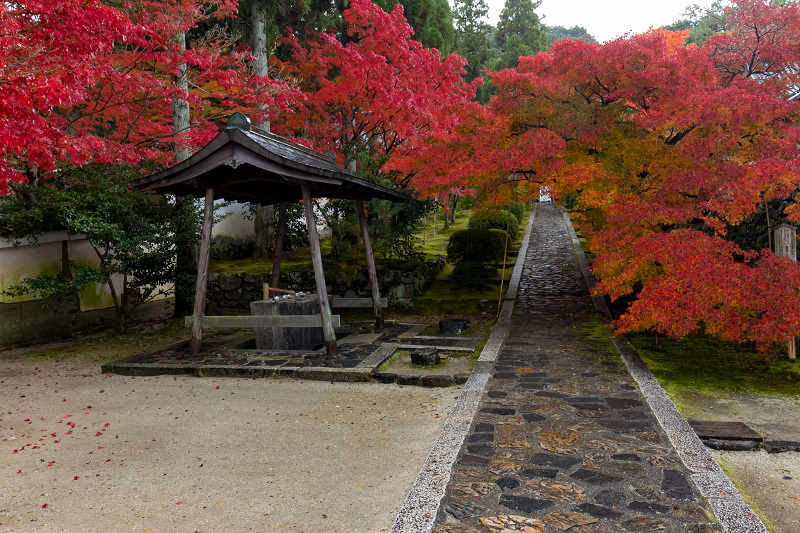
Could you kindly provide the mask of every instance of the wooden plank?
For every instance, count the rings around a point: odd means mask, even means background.
[[[338,355],[334,328],[331,321],[331,313],[322,263],[320,246],[313,209],[312,198],[310,188],[307,182],[302,182],[301,187],[312,258],[312,265],[314,270],[317,293],[323,325],[323,334],[327,355]]]
[[[369,234],[368,227],[362,200],[357,200],[356,205],[364,248],[371,291],[376,325],[379,329],[384,327],[384,320],[382,314],[382,308],[376,269]]]
[[[207,286],[207,280],[210,250],[210,245],[213,221],[213,212],[214,192],[214,188],[207,188],[205,196],[204,213],[202,226],[201,239],[198,261],[198,272],[196,284],[196,291],[193,314],[193,319],[192,336],[190,341],[189,354],[194,355],[200,352],[202,337],[202,329],[200,317],[203,316],[205,309]]]
[[[276,289],[279,287],[279,280],[282,257],[282,251],[285,232],[286,218],[287,202],[284,201],[280,203],[276,235],[275,247],[273,257],[273,266],[272,275],[270,281],[270,286]]]
[[[202,328],[247,328],[270,327],[297,327],[301,328],[312,327],[320,328],[323,325],[321,315],[318,314],[314,315],[257,315],[253,316],[249,315],[229,316],[203,316],[201,322]],[[340,327],[341,324],[340,315],[331,315],[331,322],[334,327]],[[194,323],[193,317],[186,316],[185,319],[185,327],[193,327]]]
[[[372,298],[331,298],[330,303],[332,308],[366,308],[375,307]],[[388,307],[388,302],[387,298],[379,298],[380,307]]]
[[[763,438],[756,432],[744,423],[738,422],[708,421],[688,420],[689,423],[699,438],[704,439],[737,440],[746,440],[763,441]]]

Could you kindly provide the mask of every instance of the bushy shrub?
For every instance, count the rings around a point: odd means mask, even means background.
[[[478,289],[483,287],[496,272],[495,268],[486,266],[485,264],[475,261],[466,261],[457,264],[454,269],[452,276],[453,283],[456,288],[471,288]]]
[[[458,206],[462,209],[467,209],[471,210],[475,205],[477,200],[476,197],[469,195],[465,195],[459,199]]]
[[[455,232],[451,236],[446,250],[448,261],[452,263],[471,262],[489,262],[502,260],[505,247],[505,231],[490,229],[470,229]]]
[[[522,222],[524,218],[525,212],[525,208],[523,204],[519,202],[512,202],[508,207],[513,215],[517,218],[518,222]]]
[[[509,235],[512,240],[516,239],[518,231],[519,219],[512,213],[509,221],[507,220],[508,214],[499,208],[493,207],[494,208],[483,209],[472,215],[468,222],[469,229],[496,229],[505,231],[508,223],[509,231]]]

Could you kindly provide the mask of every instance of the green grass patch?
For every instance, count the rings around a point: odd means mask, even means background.
[[[448,263],[428,289],[416,295],[411,303],[392,305],[391,314],[400,314],[404,313],[426,315],[437,314],[475,314],[495,312],[500,288],[502,264],[498,265],[497,273],[483,288],[475,289],[454,286],[451,278],[454,265]],[[454,232],[467,229],[471,210],[457,210],[455,222],[450,222],[448,228],[444,230],[444,216],[442,212],[438,217],[434,236],[433,217],[429,215],[427,224],[419,226],[415,234],[416,244],[426,260],[445,255],[450,236]],[[343,251],[337,260],[330,258],[330,239],[322,239],[323,269],[328,280],[336,282],[366,281],[367,277],[364,255],[360,246],[351,246]],[[214,260],[210,262],[209,273],[219,273],[246,272],[261,275],[268,275],[273,267],[271,262],[256,262],[250,259],[236,260]],[[284,255],[281,266],[281,272],[313,272],[309,248],[304,248]],[[503,290],[505,291],[512,274],[516,258],[530,213],[531,206],[526,206],[526,214],[520,223],[517,241],[509,243],[508,259],[503,280]],[[420,262],[376,256],[376,269],[381,270],[394,270],[409,271],[420,267]],[[478,301],[482,299],[489,300],[490,304],[485,308],[479,308]]]
[[[338,281],[367,280],[366,260],[362,250],[357,247],[353,247],[346,251],[341,253],[338,259],[330,257],[330,244],[324,239],[321,245],[323,269],[328,280]],[[225,273],[246,272],[259,275],[268,275],[272,269],[272,261],[254,261],[249,258],[237,260],[210,260],[209,273]],[[292,252],[283,257],[281,263],[281,272],[295,272],[312,273],[313,269],[309,247]],[[394,258],[384,258],[375,256],[377,270],[391,270],[410,271],[419,267],[421,262]]]
[[[20,353],[19,360],[35,363],[60,362],[65,363],[102,364],[155,350],[188,339],[191,330],[183,327],[183,319],[165,321],[162,328],[160,324],[151,324],[122,333],[116,332],[108,332],[79,339],[46,345],[39,348],[6,352],[10,354]]]
[[[652,334],[641,333],[628,337],[660,383],[670,393],[685,390],[693,390],[704,395],[720,391],[731,392],[747,392],[772,396],[796,396],[800,388],[800,360],[789,361],[784,348],[780,347],[760,354],[754,344],[741,344],[726,342],[701,334],[691,335],[681,340],[659,337],[656,345],[656,337]]]
[[[453,264],[447,264],[428,288],[415,298],[405,311],[411,313],[423,315],[440,314],[467,314],[495,313],[500,292],[501,276],[503,277],[503,291],[507,288],[532,207],[526,205],[526,213],[521,222],[517,240],[509,243],[508,258],[504,277],[501,263],[496,274],[485,286],[479,289],[456,287],[452,280]],[[442,229],[443,223],[439,220],[437,233],[434,237],[431,225],[425,228],[425,245],[422,244],[423,227],[418,228],[417,239],[427,258],[445,254],[450,234],[467,228],[470,211],[464,210],[457,213],[456,221],[446,230]],[[482,309],[477,302],[482,299],[488,300],[489,304]]]
[[[619,362],[620,365],[624,365],[618,351],[611,339],[613,332],[608,324],[598,313],[590,313],[587,321],[588,325],[588,336],[592,341],[593,346],[601,356],[610,358]]]

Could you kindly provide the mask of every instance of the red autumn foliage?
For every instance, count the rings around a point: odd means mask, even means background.
[[[253,112],[266,103],[285,104],[288,94],[283,83],[251,77],[247,63],[250,54],[234,49],[230,40],[218,32],[192,42],[186,50],[172,41],[176,33],[185,33],[202,21],[235,15],[235,0],[205,2],[198,0],[135,0],[118,5],[96,0],[23,1],[0,4],[0,154],[0,195],[5,193],[7,183],[36,180],[71,167],[94,163],[138,163],[144,159],[161,165],[174,160],[173,143],[178,140],[192,147],[206,142],[218,129],[213,120],[239,107]],[[189,102],[192,120],[190,131],[173,134],[171,99],[178,96]],[[175,86],[174,77],[182,63],[188,67],[189,93]]]
[[[518,68],[492,73],[496,95],[486,109],[465,108],[462,122],[448,134],[428,140],[421,159],[397,158],[388,166],[412,174],[412,185],[428,193],[458,185],[473,186],[486,197],[502,201],[509,188],[499,185],[511,175],[523,180],[526,198],[535,198],[543,185],[556,196],[574,201],[573,216],[594,255],[593,269],[600,279],[599,290],[613,298],[634,299],[616,325],[619,332],[652,330],[678,337],[700,329],[727,340],[777,342],[800,333],[800,266],[765,250],[753,248],[733,236],[740,225],[761,223],[765,235],[764,201],[786,200],[793,205],[793,195],[800,187],[798,111],[798,104],[788,100],[800,61],[800,7],[775,7],[762,0],[736,0],[728,12],[726,34],[711,39],[705,47],[682,46],[683,34],[657,30],[600,45],[581,41],[557,41],[548,53],[521,59]],[[794,205],[784,212],[799,221]]]
[[[465,62],[463,58],[452,54],[444,59],[436,49],[426,48],[419,42],[412,39],[413,31],[403,16],[402,6],[396,5],[389,14],[368,0],[353,0],[343,14],[345,27],[340,35],[322,32],[301,43],[291,32],[283,40],[291,48],[292,58],[287,62],[273,61],[279,71],[299,84],[304,97],[296,101],[293,113],[273,117],[273,128],[280,133],[295,137],[321,150],[332,149],[342,162],[353,159],[358,151],[366,150],[378,158],[399,151],[406,153],[415,150],[409,141],[447,130],[457,118],[454,109],[465,104],[474,94],[474,86],[463,83],[461,76]]]

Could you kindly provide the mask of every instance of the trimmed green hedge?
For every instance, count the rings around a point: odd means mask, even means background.
[[[487,266],[481,262],[471,261],[467,261],[456,264],[452,274],[452,279],[453,283],[456,288],[467,288],[480,289],[485,285],[496,272],[496,268]]]
[[[523,204],[519,202],[512,202],[508,207],[513,215],[517,218],[518,222],[522,222],[524,218],[525,212],[525,208]]]
[[[509,222],[508,217],[508,212],[497,208],[483,209],[471,216],[468,222],[468,228],[478,230],[486,230],[495,229],[505,231],[508,223],[509,231],[509,236],[512,240],[516,239],[518,232],[519,220],[512,212]]]
[[[491,229],[469,229],[455,232],[451,235],[446,251],[448,261],[452,263],[473,262],[491,262],[502,260],[505,247],[506,231]]]

